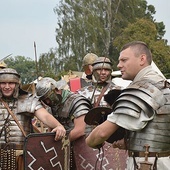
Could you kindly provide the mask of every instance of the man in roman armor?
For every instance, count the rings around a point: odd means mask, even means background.
[[[53,79],[49,77],[45,77],[38,81],[38,82],[36,86],[36,95],[39,100],[45,105],[50,107],[52,112],[52,115],[63,124],[66,130],[69,131],[69,139],[72,145],[71,152],[70,162],[71,162],[70,168],[76,170],[76,166],[74,162],[74,157],[73,153],[74,143],[75,141],[82,137],[85,142],[85,135],[91,131],[91,127],[87,125],[84,121],[84,117],[91,107],[91,104],[89,100],[79,94],[76,94],[68,90],[64,89],[67,83],[63,80],[56,81]]]
[[[99,147],[120,127],[122,127],[130,132],[128,137],[125,144],[129,152],[129,154],[127,166],[127,170],[137,169],[144,170],[161,170],[168,170],[170,166],[170,125],[170,86],[166,79],[155,71],[154,70],[151,65],[152,59],[152,55],[148,47],[144,42],[139,41],[135,41],[127,44],[123,47],[120,53],[118,67],[120,69],[123,79],[128,80],[132,80],[132,83],[125,89],[121,93],[113,105],[113,109],[112,114],[108,115],[107,120],[95,128],[86,139],[86,143],[93,148]],[[122,141],[118,141],[113,143],[113,147],[117,147],[122,148]]]
[[[46,110],[38,100],[36,97],[24,91],[20,88],[20,82],[21,84],[20,76],[17,71],[11,68],[5,68],[0,71],[0,169],[5,170],[9,170],[9,169],[13,170],[15,169],[20,170],[24,170],[23,151],[24,140],[27,135],[33,132],[32,125],[31,121],[34,116],[36,117],[50,128],[52,129],[52,132],[56,132],[55,139],[56,140],[62,139],[65,135],[66,131],[62,125],[48,112]]]
[[[92,85],[91,84],[94,78],[94,76],[92,76],[92,63],[99,57],[96,54],[92,53],[87,53],[84,57],[82,62],[82,66],[84,71],[81,77],[70,78],[68,82],[68,83],[70,90],[70,91],[74,92],[86,86]]]
[[[92,75],[94,78],[92,82],[92,85],[84,87],[77,91],[80,94],[91,100],[93,107],[88,113],[85,118],[85,122],[90,125],[94,125],[95,126],[101,123],[106,120],[108,114],[110,114],[112,110],[111,111],[111,106],[114,102],[114,101],[118,96],[123,88],[120,86],[115,85],[112,81],[112,75],[111,77],[112,69],[112,64],[109,58],[105,57],[99,57],[93,62],[92,67]],[[117,169],[115,168],[122,169],[126,166],[125,160],[126,154],[124,150],[115,149],[113,148],[108,150],[107,148],[109,148],[112,142],[113,142],[118,139],[123,138],[122,134],[122,130],[121,130],[114,136],[113,136],[107,140],[106,145],[101,149],[106,150],[105,154],[109,156],[106,158],[104,154],[104,159],[107,159],[108,164],[108,169],[110,168]],[[114,95],[111,99],[110,97],[110,93]],[[93,161],[96,160],[94,156],[92,157]],[[102,167],[104,168],[105,167],[105,163],[103,163]],[[98,154],[96,151],[93,155]],[[105,97],[105,96],[107,95],[107,101]],[[112,153],[109,152],[111,151]]]
[[[115,89],[121,90],[123,88],[121,87],[116,85],[112,82],[111,78],[112,68],[112,64],[109,58],[105,57],[99,57],[93,62],[92,67],[92,76],[94,76],[94,80],[92,81],[92,85],[84,87],[77,91],[80,94],[92,101],[93,107],[102,106],[108,106],[108,104],[104,99],[104,95],[108,93],[110,90]]]
[[[93,68],[92,70],[93,66],[92,65],[94,62],[98,57],[96,54],[92,53],[87,53],[84,57],[82,63],[82,65],[85,75],[83,75],[85,80],[88,82],[89,82],[89,86],[91,81],[92,82],[94,78],[92,75],[92,72]]]

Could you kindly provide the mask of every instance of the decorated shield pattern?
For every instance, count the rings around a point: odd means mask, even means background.
[[[69,164],[70,158],[70,143],[68,139],[68,135],[66,135],[66,137],[61,140],[57,141],[54,140],[55,136],[55,133],[34,133],[29,135],[28,135],[25,140],[24,147],[24,162],[25,170],[54,170],[52,169],[59,170],[70,170],[70,162]]]

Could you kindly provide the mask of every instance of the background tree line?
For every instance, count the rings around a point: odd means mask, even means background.
[[[153,54],[154,61],[166,77],[169,78],[170,66],[170,46],[167,45],[167,40],[163,39],[165,32],[165,25],[161,22],[156,22],[153,17],[156,11],[153,5],[147,5],[147,0],[107,0],[103,1],[93,0],[88,0],[84,1],[80,0],[61,0],[58,6],[54,7],[54,11],[57,19],[56,28],[56,49],[50,49],[49,52],[43,54],[39,57],[38,64],[38,74],[44,76],[48,76],[56,78],[63,74],[67,73],[69,70],[80,71],[82,70],[82,59],[89,51],[101,56],[109,57],[113,64],[113,69],[117,71],[117,61],[120,49],[124,44],[130,41],[137,40],[146,42],[149,46]],[[8,58],[5,62],[23,74],[24,82],[25,83],[29,82],[38,76],[36,73],[35,61],[18,56],[14,59]],[[25,62],[25,66],[20,63]]]

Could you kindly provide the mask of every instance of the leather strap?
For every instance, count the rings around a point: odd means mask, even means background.
[[[109,83],[104,87],[103,88],[101,92],[99,97],[98,98],[96,103],[94,103],[94,107],[98,107],[102,97],[103,97],[103,96],[105,92],[108,88],[110,83]]]
[[[25,138],[26,136],[26,134],[22,126],[19,122],[17,118],[13,112],[11,110],[6,102],[1,99],[3,98],[0,98],[1,101],[4,105],[12,117],[13,118],[20,129],[24,136]]]

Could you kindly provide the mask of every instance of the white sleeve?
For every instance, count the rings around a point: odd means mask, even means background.
[[[109,116],[108,114],[107,120],[118,125],[119,126],[131,131],[135,131],[143,129],[147,124],[148,122],[149,121],[153,119],[154,115],[153,116],[149,118],[142,110],[139,117],[140,118],[136,118],[129,115],[123,114],[115,114],[113,111]]]

